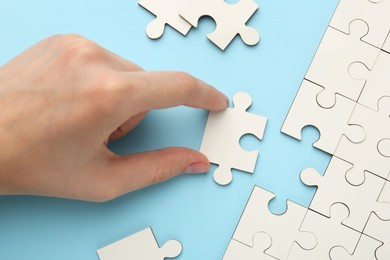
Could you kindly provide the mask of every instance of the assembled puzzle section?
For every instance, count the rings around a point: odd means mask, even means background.
[[[132,235],[118,241],[102,248],[97,250],[100,260],[127,260],[131,259],[144,260],[162,260],[166,258],[174,258],[180,255],[182,250],[182,246],[180,242],[176,240],[169,240],[160,248],[156,241],[155,237],[151,228],[149,227]]]
[[[251,173],[255,172],[254,171],[258,155],[258,151],[245,151],[240,146],[240,139],[243,135],[252,134],[261,140],[263,137],[267,121],[266,117],[261,116],[249,113],[246,110],[252,105],[252,99],[250,95],[244,92],[240,92],[234,95],[233,100],[234,108],[228,108],[224,111],[210,112],[207,121],[200,149],[200,151],[206,155],[212,163],[218,164],[218,168],[214,172],[213,176],[215,181],[221,185],[228,185],[232,180],[232,168]]]
[[[192,26],[184,19],[179,15],[179,11],[183,6],[187,0],[140,0],[139,5],[143,7],[155,15],[157,17],[147,25],[146,32],[149,38],[154,39],[160,38],[164,32],[166,23],[172,27],[181,33],[181,34],[186,35]]]
[[[272,243],[266,247],[262,247],[264,253],[278,259],[286,259],[291,248],[294,242],[298,242],[300,246],[308,250],[314,248],[316,244],[316,237],[310,232],[304,232],[300,231],[300,227],[308,209],[288,200],[286,213],[280,215],[276,215],[270,212],[268,207],[269,203],[275,196],[274,194],[257,186],[255,186],[252,192],[234,233],[232,239],[240,242],[250,247],[258,246],[256,243],[255,236],[260,233],[264,233],[271,237]],[[228,252],[232,249],[229,247]]]

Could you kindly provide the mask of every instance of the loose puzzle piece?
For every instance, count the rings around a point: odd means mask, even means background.
[[[330,218],[330,209],[333,204],[340,203],[347,205],[349,212],[348,218],[343,221],[343,224],[348,226],[358,231],[363,231],[365,225],[371,212],[375,212],[384,219],[390,220],[390,203],[378,203],[378,199],[386,180],[367,172],[365,176],[365,180],[363,184],[356,186],[351,185],[345,178],[347,171],[353,166],[337,157],[333,157],[328,166],[324,176],[319,175],[314,169],[305,169],[301,174],[301,179],[306,185],[319,187],[316,192],[310,205],[311,209]]]
[[[184,8],[180,10],[180,15],[195,27],[197,27],[199,18],[203,16],[211,16],[216,23],[216,30],[213,32],[207,35],[210,40],[217,45],[220,49],[224,50],[237,34],[239,34],[246,45],[254,45],[258,43],[260,38],[258,32],[254,28],[246,26],[246,23],[259,7],[253,0],[240,0],[234,4],[227,3],[223,0],[187,0],[187,3]]]
[[[303,247],[307,249],[311,249],[316,245],[316,240],[314,236],[310,231],[306,232],[301,232],[299,229],[308,209],[301,206],[291,201],[287,201],[287,211],[281,215],[275,215],[270,212],[268,206],[270,200],[274,198],[274,194],[257,186],[255,186],[249,199],[232,238],[252,247],[253,235],[259,232],[263,232],[269,235],[272,239],[272,246],[265,250],[265,253],[279,259],[286,259],[287,255],[294,241],[296,241]]]
[[[324,87],[324,91],[318,95],[317,101],[322,107],[330,108],[336,104],[335,95],[337,93],[353,100],[357,101],[365,82],[355,80],[349,75],[348,70],[351,63],[359,61],[365,64],[368,68],[372,68],[379,53],[379,49],[372,46],[359,39],[368,32],[367,24],[362,21],[354,21],[350,26],[350,34],[343,33],[331,27],[328,28],[324,36],[307,73],[305,78]]]
[[[378,248],[376,252],[376,256],[378,260],[386,260],[390,259],[390,221],[384,221],[378,217],[375,213],[372,213],[366,226],[364,230],[364,234],[366,234],[382,242],[383,244]]]
[[[376,255],[375,257],[375,252],[382,244],[381,242],[375,239],[370,237],[363,234],[362,235],[356,248],[353,254],[349,254],[347,250],[341,246],[337,246],[333,248],[330,252],[330,259],[333,260],[377,260]]]
[[[262,139],[266,126],[267,118],[246,112],[247,109],[251,106],[252,100],[249,94],[241,92],[236,94],[233,98],[234,109],[228,108],[226,110],[217,112],[210,112],[208,118],[201,146],[200,151],[206,155],[212,163],[220,165],[215,171],[213,175],[215,181],[221,185],[228,185],[232,180],[232,176],[231,169],[233,168],[247,172],[253,173],[254,171],[258,155],[258,151],[246,151],[241,148],[239,144],[240,138],[246,134],[254,134],[257,138]]]
[[[304,80],[298,92],[287,116],[281,130],[282,132],[295,138],[301,141],[301,132],[304,127],[310,125],[316,127],[320,132],[320,139],[312,145],[330,154],[334,154],[338,144],[343,134],[347,134],[352,137],[354,133],[359,133],[352,138],[356,142],[360,142],[364,140],[364,131],[359,132],[349,130],[354,127],[347,124],[356,103],[338,94],[336,98],[337,102],[333,107],[326,109],[320,106],[317,102],[317,95],[323,91],[323,88],[311,82]]]
[[[100,260],[127,260],[131,259],[144,260],[162,260],[166,258],[172,258],[176,257],[180,254],[182,250],[182,246],[180,242],[176,240],[169,240],[160,248],[156,241],[153,233],[150,227],[145,229],[123,239],[97,250]]]
[[[375,110],[378,110],[378,103],[379,99],[385,96],[390,96],[390,54],[385,52],[381,51],[375,64],[371,71],[365,65],[359,62],[355,63],[350,66],[349,71],[352,77],[358,79],[362,79],[366,80],[364,88],[359,98],[358,102]]]
[[[154,39],[161,37],[164,31],[165,25],[168,24],[181,33],[181,34],[186,35],[192,26],[185,20],[179,15],[179,11],[183,6],[187,0],[140,0],[138,5],[140,5],[155,15],[156,15],[156,19],[152,21],[147,25],[146,32],[149,38]]]
[[[255,260],[259,259],[264,260],[278,260],[264,252],[271,246],[272,242],[271,237],[265,233],[259,232],[254,235],[253,240],[253,248],[247,245],[233,239],[232,238],[225,253],[222,260],[237,260],[241,259],[250,260]]]
[[[364,141],[358,144],[352,143],[347,137],[343,136],[334,155],[349,162],[355,166],[348,172],[347,177],[348,181],[353,184],[361,184],[364,180],[364,171],[366,170],[384,178],[387,178],[390,170],[390,158],[381,155],[378,151],[378,145],[381,140],[388,138],[390,138],[390,97],[383,97],[378,101],[379,111],[375,111],[359,104],[357,104],[351,117],[349,124],[354,125],[358,125],[362,127],[366,133],[366,137]]]
[[[318,242],[314,249],[308,250],[303,249],[298,245],[294,243],[287,259],[290,260],[317,259],[328,259],[331,249],[336,246],[343,246],[348,252],[352,253],[359,240],[360,233],[340,223],[349,216],[348,208],[344,205],[338,203],[331,206],[331,217],[329,218],[310,210],[307,213],[300,230],[303,231],[309,231],[315,234]]]
[[[361,38],[363,40],[379,48],[381,48],[390,30],[390,1],[386,0],[341,0],[330,23],[331,26],[347,33],[349,25],[353,20],[360,19],[365,21],[369,27],[369,32]]]

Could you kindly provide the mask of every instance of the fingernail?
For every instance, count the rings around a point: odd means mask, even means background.
[[[198,162],[190,165],[184,170],[184,173],[189,173],[187,174],[194,173],[206,173],[209,169],[209,164],[202,162]]]
[[[229,100],[227,96],[221,92],[223,99],[227,106],[229,105]]]

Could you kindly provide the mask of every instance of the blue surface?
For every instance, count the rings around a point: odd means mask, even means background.
[[[239,38],[235,39],[225,52],[220,51],[204,36],[213,30],[215,23],[210,19],[202,19],[198,29],[192,29],[187,37],[182,36],[171,28],[167,28],[163,37],[155,42],[147,38],[144,31],[147,23],[154,17],[131,0],[98,1],[0,0],[0,65],[4,63],[37,41],[52,34],[75,32],[90,38],[105,47],[139,64],[146,69],[187,71],[215,85],[230,97],[237,91],[247,91],[253,96],[254,103],[250,111],[266,116],[269,120],[263,142],[248,136],[241,139],[242,146],[247,149],[260,149],[260,155],[254,175],[234,171],[234,181],[227,187],[218,186],[212,179],[211,174],[199,176],[184,176],[124,196],[111,202],[100,204],[49,198],[0,196],[0,259],[84,259],[97,259],[96,249],[140,230],[148,226],[152,227],[160,244],[171,238],[179,239],[185,248],[179,259],[221,259],[254,184],[259,185],[275,193],[277,197],[269,204],[274,213],[282,213],[285,209],[285,200],[289,199],[308,207],[315,189],[305,187],[299,180],[299,173],[303,168],[312,167],[323,173],[330,156],[313,148],[310,144],[319,137],[318,132],[312,128],[304,129],[304,139],[301,143],[280,133],[280,128],[334,10],[338,0],[324,1],[300,0],[256,0],[262,7],[252,18],[249,23],[260,31],[262,39],[260,44],[254,47],[246,47]],[[111,146],[114,151],[121,154],[176,145],[199,149],[207,114],[205,111],[186,108],[176,108],[153,112],[127,137]]]

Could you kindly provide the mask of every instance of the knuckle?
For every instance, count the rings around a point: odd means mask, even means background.
[[[157,164],[158,166],[159,167],[155,170],[154,175],[152,182],[153,184],[161,182],[169,179],[172,178],[173,174],[173,170],[172,167],[169,162],[169,159],[163,156],[159,156],[161,155],[159,154],[163,152],[159,150],[156,151],[157,154],[158,152],[158,157],[156,158],[166,158],[166,160],[162,161],[161,161]]]
[[[197,81],[193,76],[188,73],[184,72],[177,72],[177,77],[181,83],[186,89],[188,91],[193,91],[196,89],[197,85]]]
[[[66,36],[66,45],[63,50],[62,57],[67,61],[75,63],[79,65],[84,66],[86,63],[95,61],[100,58],[103,53],[103,49],[101,48],[95,43],[90,40],[81,37],[70,36],[72,37]]]

